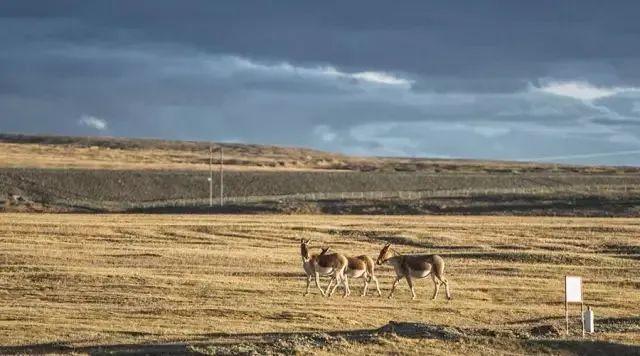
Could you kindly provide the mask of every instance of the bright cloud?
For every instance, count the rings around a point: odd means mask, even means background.
[[[626,87],[598,87],[583,81],[568,81],[566,82],[554,81],[545,84],[544,86],[533,88],[536,90],[545,93],[587,101],[591,101],[616,95],[627,92],[636,92],[640,91],[640,88]]]
[[[93,128],[101,131],[106,130],[108,126],[106,121],[97,117],[89,115],[84,115],[78,120],[78,124],[82,126]]]
[[[383,72],[373,72],[370,71],[366,72],[362,72],[350,74],[345,74],[357,79],[366,81],[374,83],[378,83],[382,84],[391,85],[410,86],[412,82],[406,79],[397,77]]]
[[[268,64],[256,62],[246,58],[238,57],[233,57],[233,62],[240,68],[244,69],[265,71],[274,74],[293,75],[313,77],[322,77],[336,79],[346,79],[364,83],[391,86],[395,86],[409,88],[415,81],[404,78],[386,72],[372,71],[354,72],[352,73],[341,71],[332,66],[326,66],[310,67],[298,66],[285,62],[274,64]]]

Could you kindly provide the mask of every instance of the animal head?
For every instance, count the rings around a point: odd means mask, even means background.
[[[301,238],[300,240],[300,244],[301,256],[303,260],[303,261],[307,261],[310,259],[308,247],[310,240],[305,240]]]
[[[391,243],[387,243],[381,250],[376,262],[378,265],[382,265],[385,262],[390,258],[392,257],[392,253],[390,249],[391,245]]]

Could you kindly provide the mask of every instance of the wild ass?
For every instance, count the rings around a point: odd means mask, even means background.
[[[337,281],[336,287],[342,282],[345,290],[344,297],[350,294],[348,282],[345,273],[348,263],[347,259],[344,255],[336,253],[327,254],[328,248],[323,248],[321,254],[314,254],[310,255],[308,247],[310,240],[301,239],[300,243],[301,254],[304,270],[307,276],[307,280],[305,296],[309,293],[311,279],[315,276],[315,284],[323,296],[327,296],[325,292],[320,286],[319,279],[319,275],[328,276],[333,276]],[[331,296],[335,290],[334,288],[329,296]]]
[[[436,299],[441,282],[445,285],[447,298],[451,299],[448,282],[444,276],[444,261],[439,255],[403,255],[391,248],[391,244],[387,243],[382,249],[376,262],[379,265],[387,262],[392,265],[396,273],[396,277],[394,281],[388,298],[392,297],[397,284],[402,278],[406,278],[412,294],[412,299],[416,299],[412,278],[420,279],[425,278],[431,274],[435,288],[432,300]]]
[[[349,263],[345,272],[346,276],[350,278],[363,278],[365,283],[363,289],[362,296],[366,296],[369,284],[372,279],[375,283],[378,296],[382,295],[380,290],[378,281],[374,273],[375,265],[373,259],[366,255],[355,256],[357,257],[346,256]],[[335,277],[330,280],[328,287],[327,285],[326,293],[328,293],[335,279]],[[334,291],[338,284],[335,284]],[[333,293],[332,289],[331,293]]]

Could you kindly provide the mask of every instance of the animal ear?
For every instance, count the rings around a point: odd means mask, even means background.
[[[309,244],[311,240],[309,239],[307,239],[305,243],[308,244]]]
[[[391,243],[389,242],[388,241],[385,245],[385,247],[387,247],[391,246]]]
[[[300,240],[301,245],[302,244],[304,244],[304,240],[302,237]]]
[[[329,247],[325,247],[321,248],[321,255],[327,254],[325,253],[331,248]]]

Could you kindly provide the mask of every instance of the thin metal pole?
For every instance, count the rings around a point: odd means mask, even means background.
[[[211,145],[210,144],[209,167],[210,174],[209,179],[209,186],[210,190],[209,199],[209,206],[212,207],[213,205],[213,168],[212,164],[213,160],[213,150]]]
[[[582,336],[584,339],[585,335],[585,328],[584,311],[584,303],[585,302],[581,301],[581,313],[582,331]]]
[[[565,310],[566,328],[566,334],[568,337],[569,333],[569,320],[568,307],[568,303],[569,302],[565,301]]]
[[[223,165],[223,148],[224,147],[220,146],[220,206],[224,206],[224,184]]]

